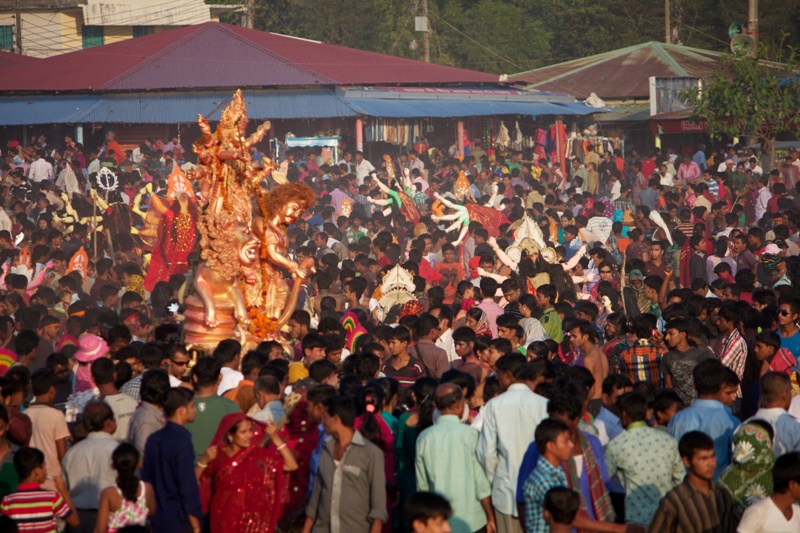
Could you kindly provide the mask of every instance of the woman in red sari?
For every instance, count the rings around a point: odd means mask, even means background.
[[[201,476],[201,484],[210,482],[210,533],[268,533],[274,531],[277,522],[281,515],[285,498],[284,472],[293,471],[298,467],[291,451],[280,438],[275,424],[264,425],[240,413],[234,413],[225,416],[221,421],[212,443],[209,455],[216,455]]]

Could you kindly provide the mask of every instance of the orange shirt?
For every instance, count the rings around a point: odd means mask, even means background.
[[[126,158],[125,154],[119,144],[114,140],[107,142],[107,152],[111,150],[115,151],[114,156],[117,165],[121,164]]]
[[[223,397],[237,403],[241,411],[246,414],[249,410],[256,402],[254,392],[254,382],[244,379],[239,384],[236,388],[230,390],[223,395]]]

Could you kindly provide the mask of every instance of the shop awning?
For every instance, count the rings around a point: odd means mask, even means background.
[[[64,123],[68,124],[87,123],[156,124],[195,122],[198,113],[213,121],[219,120],[221,112],[230,101],[231,95],[230,91],[183,93],[142,93],[110,94],[80,97],[54,96],[40,96],[25,98],[12,97],[0,98],[0,125],[20,125]],[[249,118],[253,120],[282,119],[308,119],[357,116],[356,112],[331,90],[294,91],[290,90],[246,91],[245,96]]]
[[[29,97],[10,97],[0,98],[0,125],[6,126],[11,125],[34,125],[60,123],[77,123],[84,122],[83,118],[102,99],[98,96],[67,96],[63,97],[43,96],[31,96]]]
[[[569,95],[502,89],[395,88],[390,90],[354,89],[260,90],[244,92],[249,118],[254,120],[281,119],[313,119],[364,116],[388,118],[437,118],[502,115],[588,115],[602,111],[575,101]],[[87,96],[48,95],[24,97],[0,97],[0,126],[50,124],[111,123],[122,124],[162,124],[195,122],[198,113],[213,121],[219,120],[221,112],[230,101],[231,91],[222,90],[184,93],[168,92],[153,92],[102,94]]]
[[[347,98],[347,103],[361,114],[371,116],[388,118],[459,117],[505,115],[529,115],[533,116],[546,115],[586,115],[598,112],[598,110],[579,103],[519,102],[471,101],[445,100],[402,100],[359,98]]]
[[[585,105],[566,94],[503,88],[476,88],[462,87],[450,88],[428,87],[352,87],[337,89],[337,94],[341,95],[347,103],[361,114],[369,116],[388,118],[418,118],[435,117],[439,118],[502,115],[586,115],[603,111]]]

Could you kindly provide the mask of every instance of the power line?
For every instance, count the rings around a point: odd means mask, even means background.
[[[182,11],[181,17],[172,19],[173,23],[168,25],[179,25],[183,23],[187,23],[192,20],[197,16],[207,12],[210,13],[210,7],[204,4],[196,4],[193,6],[187,6],[186,10]],[[138,22],[142,18],[136,15],[132,15],[125,18],[115,20],[114,26],[132,26],[134,22]],[[52,25],[55,22],[35,12],[28,11],[23,14],[29,15],[42,20]],[[164,5],[178,4],[186,1],[184,0],[165,0]],[[126,16],[132,13],[150,9],[151,11],[152,7],[146,8],[137,8],[127,11]],[[138,24],[143,26],[154,25],[159,25],[150,23],[151,24]],[[174,8],[182,7],[178,5]],[[84,26],[92,26],[90,25],[84,24]]]
[[[41,20],[42,22],[47,23],[48,27],[36,24],[30,20],[26,21],[26,28],[24,33],[32,35],[39,42],[32,46],[26,46],[26,48],[34,50],[40,50],[61,53],[83,49],[83,38],[70,35],[63,39],[57,39],[52,36],[52,32],[49,28],[53,23],[53,21],[43,16],[29,12],[25,15],[30,15]],[[173,19],[176,27],[188,25],[195,20],[193,14],[181,19]],[[203,9],[201,6],[195,13],[200,14]],[[104,40],[109,36],[104,34]],[[121,26],[129,26],[122,23]],[[130,21],[135,20],[131,17]]]
[[[435,13],[429,13],[432,15],[439,21],[443,23],[461,35],[465,38],[491,54],[523,71],[526,69],[520,65],[510,60],[505,58],[498,53],[490,49],[463,32],[445,20]]]

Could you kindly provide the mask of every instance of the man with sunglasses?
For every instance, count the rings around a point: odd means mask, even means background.
[[[795,298],[793,299],[781,299],[779,306],[778,321],[779,327],[777,332],[781,340],[781,347],[787,349],[793,354],[796,360],[800,355],[800,329],[797,324],[800,319],[800,300]]]
[[[182,379],[186,373],[191,359],[183,345],[171,344],[167,350],[167,363],[166,367],[170,382],[170,387],[177,387],[183,384]]]

